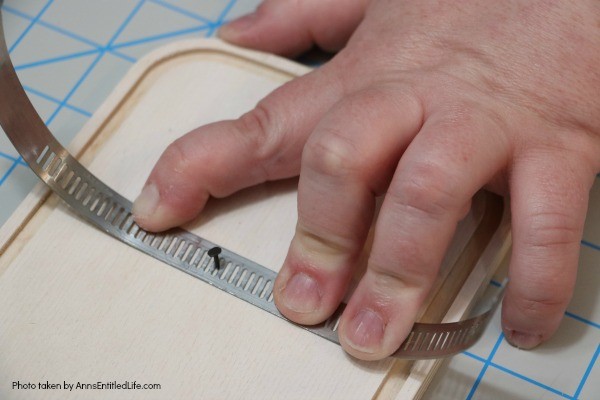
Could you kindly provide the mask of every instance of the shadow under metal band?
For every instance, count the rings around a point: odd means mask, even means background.
[[[8,137],[35,174],[83,218],[99,229],[141,251],[230,294],[256,306],[280,318],[284,318],[274,305],[272,290],[277,273],[224,248],[219,257],[221,268],[216,268],[212,257],[206,253],[216,245],[185,230],[175,229],[157,234],[144,231],[132,220],[132,203],[99,180],[77,161],[54,137],[43,122],[30,102],[20,83],[8,54],[0,14],[0,123]],[[474,318],[454,323],[434,324],[415,323],[409,336],[401,346],[392,356],[405,359],[438,358],[455,354],[471,346],[480,336],[492,312],[493,308]],[[337,325],[343,309],[343,305],[323,324],[303,328],[338,345]]]

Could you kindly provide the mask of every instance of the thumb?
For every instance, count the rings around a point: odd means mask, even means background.
[[[294,56],[308,50],[315,44],[327,51],[336,51],[341,49],[362,20],[369,0],[266,0],[252,13],[244,16],[225,25],[220,29],[218,34],[220,38],[238,45],[287,56]]]

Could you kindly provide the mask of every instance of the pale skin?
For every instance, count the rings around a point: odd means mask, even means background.
[[[255,13],[221,28],[220,37],[235,44],[289,56],[297,55],[315,45],[339,53],[326,65],[277,89],[241,118],[200,127],[170,145],[157,163],[133,209],[137,220],[143,228],[159,231],[196,218],[210,197],[224,197],[249,186],[299,175],[297,229],[274,288],[275,301],[282,314],[301,324],[316,324],[326,319],[342,300],[373,219],[376,197],[384,196],[366,272],[351,298],[340,323],[340,342],[346,351],[359,359],[376,360],[392,354],[406,337],[431,286],[457,223],[468,211],[472,197],[481,187],[511,198],[513,244],[508,285],[502,309],[502,326],[508,341],[519,348],[531,348],[549,339],[558,327],[573,292],[589,192],[600,169],[600,5],[597,0],[564,1],[538,0],[492,1],[488,0],[265,0]]]

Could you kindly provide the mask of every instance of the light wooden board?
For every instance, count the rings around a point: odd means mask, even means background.
[[[376,399],[418,397],[438,363],[411,363],[388,360],[367,363],[355,360],[344,354],[341,348],[169,267],[113,239],[82,222],[44,188],[38,186],[0,233],[0,398],[281,398]],[[215,41],[185,41],[155,52],[136,65],[71,145],[71,150],[99,177],[129,199],[137,196],[149,171],[167,145],[187,131],[210,122],[238,117],[276,87],[309,69],[279,58],[235,48]],[[279,270],[293,234],[296,216],[296,180],[289,180],[260,186],[210,204],[205,213],[187,229],[274,270]],[[457,320],[467,313],[480,290],[508,249],[507,215],[498,200],[481,193],[467,219],[461,225],[446,258],[443,277],[454,267],[451,279],[441,279],[422,314],[422,321]],[[18,380],[25,382],[61,382],[134,381],[161,384],[161,391],[14,391],[9,385]]]

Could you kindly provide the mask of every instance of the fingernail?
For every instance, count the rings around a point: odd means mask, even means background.
[[[319,308],[321,301],[321,296],[317,282],[311,277],[304,273],[297,273],[291,277],[282,289],[282,301],[283,305],[294,312],[303,313],[310,313],[315,311]]]
[[[255,24],[258,18],[258,13],[254,12],[253,13],[245,15],[228,23],[224,25],[219,29],[218,34],[221,38],[227,39],[245,31]]]
[[[347,339],[350,346],[362,352],[372,353],[378,350],[383,339],[385,327],[382,317],[377,313],[369,309],[363,309],[356,314],[349,324],[347,331]]]
[[[146,218],[154,214],[158,206],[160,198],[158,188],[153,184],[149,184],[144,187],[141,193],[134,202],[132,211],[135,217]]]
[[[517,348],[526,350],[533,349],[541,343],[542,339],[541,335],[530,334],[512,330],[505,333],[506,338],[509,344]]]

